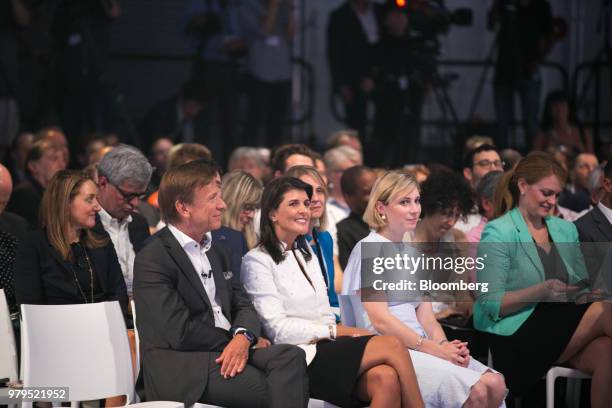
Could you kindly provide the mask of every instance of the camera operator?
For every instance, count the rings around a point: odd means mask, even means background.
[[[554,26],[550,3],[546,0],[496,0],[489,13],[489,29],[498,28],[497,46],[498,50],[495,68],[494,87],[495,107],[499,129],[495,142],[496,146],[501,149],[509,146],[508,141],[511,126],[514,121],[514,96],[517,92],[520,97],[526,145],[531,145],[538,131],[538,116],[542,82],[539,68],[553,44]]]
[[[374,97],[376,108],[374,127],[374,138],[378,147],[377,157],[381,164],[391,168],[398,167],[414,161],[420,138],[420,122],[425,93],[434,71],[436,50],[427,47],[428,42],[424,38],[410,34],[410,18],[405,9],[397,8],[392,0],[385,9],[384,31],[373,51],[373,61],[372,76],[375,80]]]
[[[194,47],[193,81],[197,82],[209,109],[213,137],[223,141],[221,158],[228,157],[232,150],[239,145],[238,134],[235,124],[240,122],[236,117],[239,104],[239,60],[246,55],[247,45],[241,37],[241,32],[238,1],[234,0],[192,0],[185,17],[185,32]]]

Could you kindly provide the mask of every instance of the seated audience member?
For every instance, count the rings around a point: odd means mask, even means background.
[[[286,144],[278,147],[274,152],[271,159],[271,164],[273,175],[275,178],[283,175],[290,168],[297,165],[302,165],[315,166],[312,150],[308,146],[301,144]]]
[[[594,149],[593,140],[588,130],[577,128],[573,122],[576,119],[570,109],[569,99],[567,95],[564,91],[558,90],[548,94],[544,105],[542,117],[542,128],[540,133],[536,137],[533,143],[533,150],[545,151],[550,147],[562,147],[568,152],[573,155],[584,152],[593,153]]]
[[[591,210],[574,222],[579,235],[579,239],[581,243],[612,243],[612,164],[608,161],[603,170],[603,179],[601,183],[604,195],[601,199]],[[591,281],[595,283],[599,277],[600,268],[607,255],[610,245],[596,244],[588,244],[584,248],[586,263],[591,277]],[[606,274],[603,278],[611,282],[610,275],[611,271],[600,271]]]
[[[574,160],[570,160],[570,182],[565,188],[559,197],[558,203],[562,206],[576,212],[582,211],[588,208],[591,203],[590,196],[587,188],[588,178],[590,174],[599,164],[596,156],[589,153],[581,153],[576,156]]]
[[[253,147],[246,147],[242,146],[235,149],[230,156],[228,163],[228,172],[231,172],[235,170],[241,170],[246,172],[261,182],[264,180],[264,171],[265,164],[258,149]]]
[[[78,161],[81,169],[95,162],[99,162],[98,158],[102,157],[101,153],[104,148],[107,147],[106,143],[103,137],[93,134],[88,140],[85,146],[85,152],[78,154]]]
[[[348,261],[350,254],[357,242],[366,237],[370,231],[369,227],[363,219],[363,215],[366,209],[372,187],[376,179],[373,171],[367,167],[363,166],[354,166],[344,171],[340,183],[345,200],[351,211],[348,217],[340,221],[337,226],[339,257],[339,264],[344,270]]]
[[[4,289],[8,305],[11,312],[17,311],[16,302],[14,292],[14,269],[18,244],[22,241],[29,228],[27,222],[21,217],[15,214],[5,211],[6,206],[10,198],[12,190],[12,181],[11,176],[7,168],[0,164],[0,288]]]
[[[492,171],[483,177],[478,184],[476,190],[476,199],[479,210],[479,221],[476,227],[466,233],[467,242],[474,243],[480,242],[482,231],[489,220],[493,219],[494,213],[494,193],[497,185],[503,174],[501,171]]]
[[[319,174],[322,178],[325,184],[325,186],[328,186],[327,169],[323,156],[319,153],[317,152],[313,152],[313,158],[315,162],[315,167]]]
[[[150,400],[166,400],[183,401],[188,405],[198,402],[227,406],[307,407],[308,395],[304,354],[300,349],[287,345],[270,346],[265,339],[256,340],[261,327],[256,313],[240,285],[233,285],[227,273],[230,267],[229,253],[211,240],[210,231],[220,227],[222,214],[226,207],[221,197],[221,182],[218,168],[209,161],[193,161],[168,170],[161,181],[159,199],[163,219],[169,224],[152,237],[150,243],[136,256],[135,267],[134,298],[138,317],[137,321],[142,347],[142,370],[146,397]]]
[[[255,247],[257,243],[257,238],[254,227],[254,220],[255,214],[259,209],[263,187],[260,181],[245,171],[236,170],[226,174],[222,179],[222,198],[228,207],[224,212],[222,218],[222,225],[229,228],[242,232],[246,241],[246,246],[251,249]]]
[[[165,137],[160,137],[151,146],[149,159],[151,164],[155,169],[152,175],[148,188],[149,191],[152,192],[157,190],[162,177],[167,168],[171,149],[174,145],[170,139]]]
[[[344,129],[332,133],[328,139],[326,143],[326,151],[341,146],[345,145],[350,147],[356,150],[361,153],[363,152],[362,144],[357,131],[352,129]]]
[[[432,174],[421,186],[420,204],[422,209],[421,220],[413,231],[408,232],[405,237],[405,241],[423,243],[428,246],[432,245],[435,254],[441,242],[444,251],[453,247],[448,243],[468,243],[466,234],[454,227],[458,220],[466,215],[474,206],[473,194],[466,180],[457,173],[440,171]],[[468,296],[466,291],[458,291],[458,299],[450,299],[444,302],[433,302],[432,306],[437,318],[442,319],[457,315],[462,316],[466,321],[471,314],[472,299]],[[469,249],[467,245],[463,244],[455,248],[458,253]]]
[[[35,134],[35,140],[47,140],[55,144],[60,150],[67,167],[70,162],[71,161],[68,141],[65,134],[59,127],[55,126],[51,126],[42,129]]]
[[[328,214],[328,224],[327,229],[336,243],[337,237],[336,229],[337,223],[349,216],[350,210],[344,198],[340,180],[344,171],[351,167],[363,164],[362,154],[358,151],[348,146],[342,145],[325,152],[324,159],[327,170],[327,176],[330,192],[327,204]],[[338,254],[337,245],[334,248],[334,255]]]
[[[31,231],[19,247],[16,265],[15,282],[16,299],[19,304],[72,304],[89,303],[118,300],[124,313],[127,313],[128,298],[125,284],[113,245],[106,237],[97,235],[93,230],[96,224],[96,214],[101,208],[97,200],[97,185],[82,171],[61,170],[51,179],[44,193],[41,206],[41,221],[42,229]]]
[[[95,232],[100,235],[107,236],[113,243],[129,295],[132,295],[133,267],[135,255],[143,246],[146,239],[150,236],[148,223],[145,218],[136,211],[136,207],[146,195],[146,190],[153,170],[146,157],[136,148],[125,145],[121,145],[114,148],[104,156],[98,166],[98,201],[101,207],[96,219]]]
[[[508,171],[514,168],[517,163],[522,159],[521,153],[514,149],[506,148],[500,151],[500,156],[504,164],[503,167],[503,171]]]
[[[305,352],[308,369],[310,396],[327,401],[339,406],[351,406],[360,401],[369,401],[372,407],[400,406],[405,407],[424,407],[422,402],[409,354],[395,337],[374,336],[367,330],[337,324],[329,304],[324,278],[310,246],[303,240],[310,228],[310,200],[312,196],[312,189],[310,185],[292,177],[280,177],[270,182],[264,190],[262,199],[261,244],[246,255],[242,264],[241,279],[261,319],[265,333],[275,344],[284,343],[299,345]]]
[[[480,180],[488,173],[492,171],[503,171],[504,164],[497,150],[493,145],[483,144],[478,147],[468,152],[464,158],[463,169],[462,173],[464,177],[468,182],[474,192]],[[478,208],[475,207],[467,213],[465,218],[460,219],[456,224],[456,228],[462,232],[467,233],[478,226],[480,219],[478,212]]]
[[[408,302],[389,292],[376,292],[369,288],[362,287],[361,279],[362,243],[374,242],[381,243],[400,243],[406,233],[414,230],[418,223],[421,208],[418,184],[413,177],[399,171],[392,171],[377,180],[370,195],[364,217],[373,231],[355,246],[345,270],[342,293],[349,301],[342,304],[342,315],[354,316],[358,326],[386,335],[395,335],[410,352],[422,395],[426,406],[442,406],[455,407],[464,406],[497,407],[502,404],[506,393],[503,377],[471,357],[466,343],[458,340],[448,341],[442,328],[435,318],[430,300],[426,297],[421,301]],[[367,301],[370,294],[374,295],[377,300]],[[362,294],[366,289],[369,294]]]
[[[587,277],[579,248],[573,248],[578,242],[578,234],[573,224],[550,215],[550,211],[563,187],[566,177],[566,171],[547,153],[533,152],[520,161],[514,170],[504,174],[495,194],[496,218],[488,223],[483,232],[478,252],[479,257],[486,257],[484,268],[477,272],[479,282],[488,283],[488,293],[480,292],[474,306],[474,328],[488,333],[494,367],[503,373],[512,396],[524,395],[553,366],[560,365],[578,369],[592,376],[591,401],[593,407],[606,407],[612,397],[610,362],[612,357],[612,304],[600,302],[577,304],[572,299],[583,299],[580,287],[573,284]]]
[[[49,182],[56,172],[65,169],[67,164],[63,155],[61,148],[49,140],[43,139],[33,143],[26,157],[26,180],[16,186],[6,209],[22,217],[29,223],[31,229],[38,228],[38,215],[43,193]]]
[[[331,235],[325,229],[327,221],[326,205],[327,191],[326,185],[321,175],[314,167],[308,166],[295,166],[287,171],[286,175],[290,177],[294,177],[310,185],[312,189],[312,196],[310,202],[310,219],[309,232],[304,236],[311,247],[313,252],[316,256],[326,284],[329,303],[336,316],[337,321],[339,321],[339,306],[336,288],[341,289],[341,275],[335,274],[333,248],[334,244]]]

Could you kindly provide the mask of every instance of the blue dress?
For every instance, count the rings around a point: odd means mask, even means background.
[[[330,305],[338,317],[339,306],[338,297],[334,287],[334,276],[333,249],[333,240],[330,233],[326,231],[320,231],[316,229],[312,229],[312,235],[307,235],[306,237],[308,241],[312,242],[311,246],[316,257],[323,272],[325,281],[327,286],[327,292]]]

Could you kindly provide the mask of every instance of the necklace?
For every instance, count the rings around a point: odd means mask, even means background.
[[[88,255],[85,248],[79,243],[76,245],[80,246],[85,256],[90,275],[90,285],[91,303],[94,303],[93,278],[93,269],[90,262]],[[76,284],[85,302],[86,303],[90,303],[87,298],[79,281],[76,274],[75,268],[74,267],[70,269],[72,269],[75,281]]]

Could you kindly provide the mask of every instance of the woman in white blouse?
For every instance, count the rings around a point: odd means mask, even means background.
[[[270,182],[263,192],[261,211],[261,233],[260,244],[243,258],[241,274],[241,280],[261,318],[266,335],[275,343],[286,343],[298,345],[304,350],[308,368],[310,393],[311,397],[328,401],[340,406],[350,406],[367,402],[373,407],[424,407],[410,358],[401,343],[395,337],[375,336],[369,330],[337,325],[328,301],[327,290],[319,265],[304,237],[309,228],[312,187],[297,178],[281,177]]]
[[[409,293],[393,292],[378,292],[368,289],[377,301],[362,302],[359,294],[362,290],[361,279],[362,243],[401,243],[405,233],[415,230],[421,211],[418,184],[412,176],[393,170],[377,180],[371,192],[364,219],[374,231],[355,245],[344,273],[342,294],[349,300],[341,303],[341,316],[345,322],[345,316],[351,316],[356,325],[379,333],[398,337],[410,351],[422,395],[427,407],[496,407],[503,405],[506,389],[503,376],[491,370],[470,356],[467,344],[458,340],[448,341],[433,312],[431,302],[425,301],[406,301]],[[386,251],[392,249],[398,253],[407,248],[382,246],[381,250]]]

